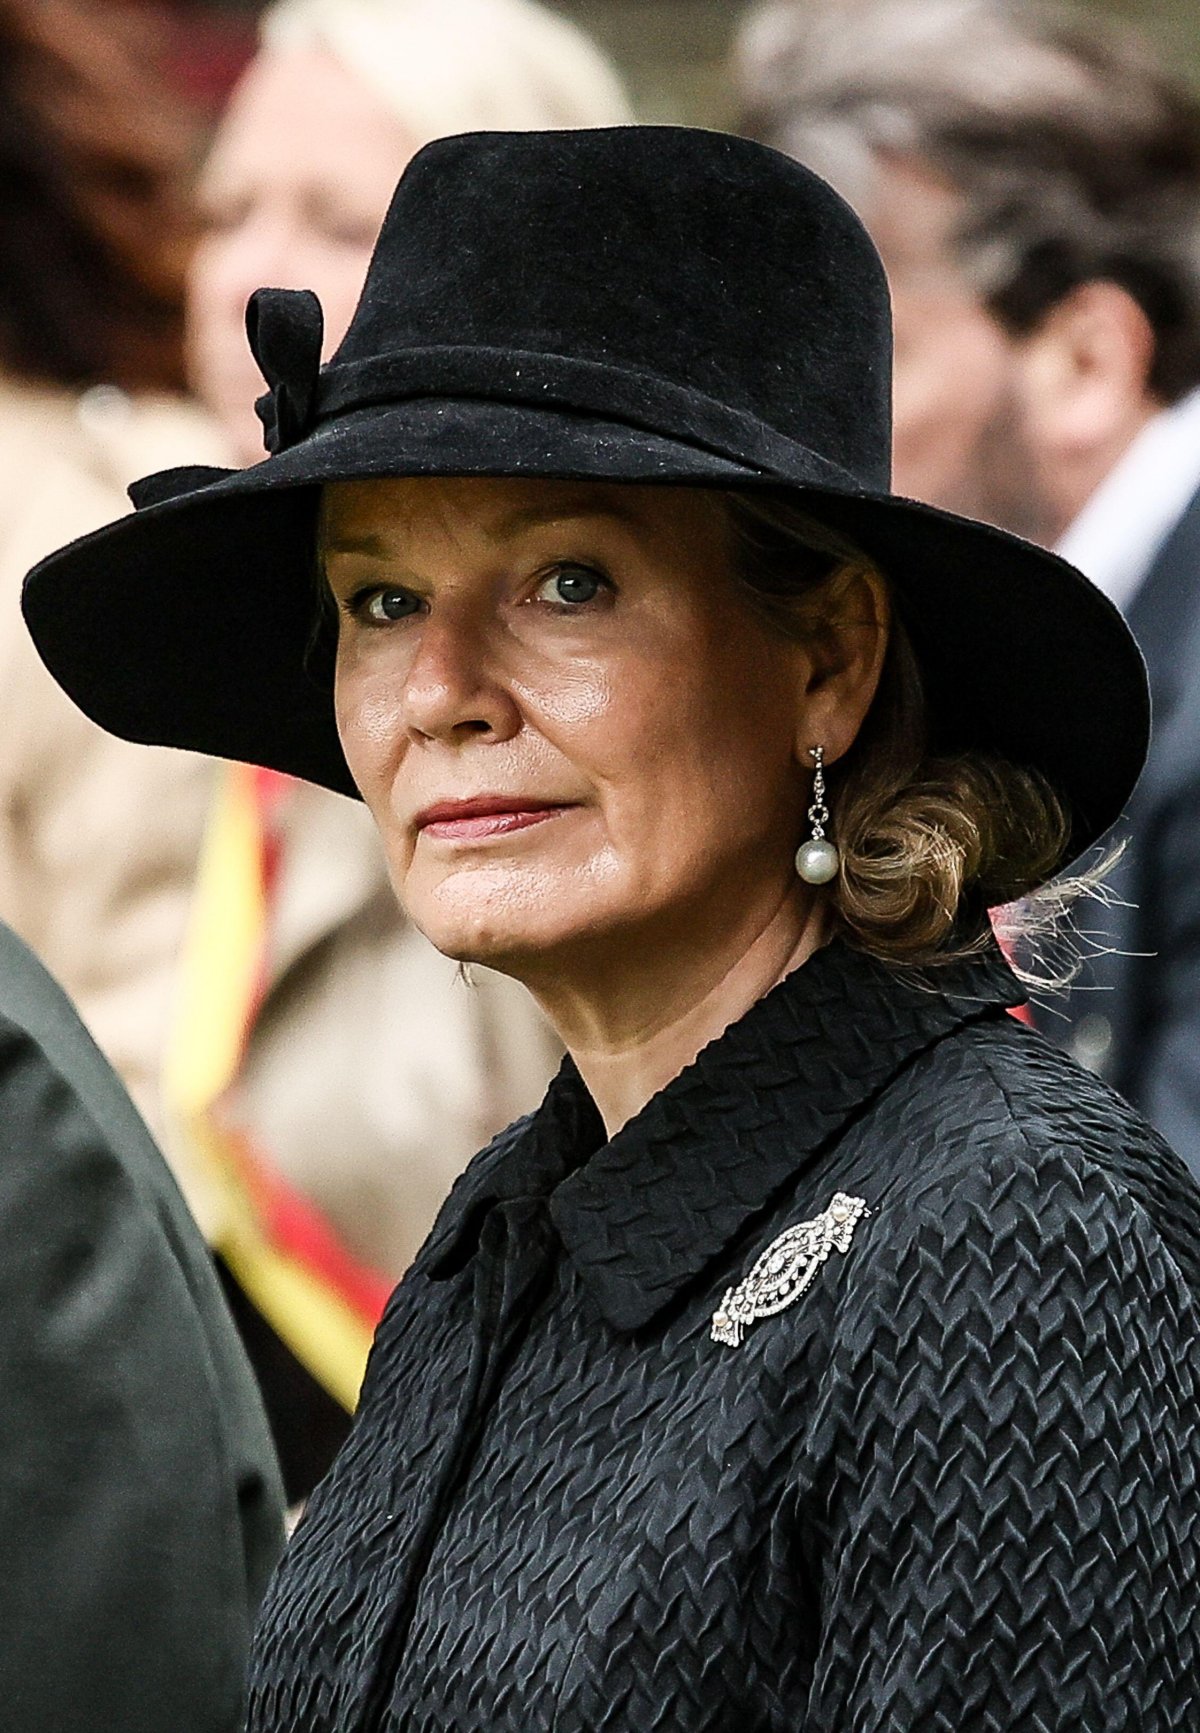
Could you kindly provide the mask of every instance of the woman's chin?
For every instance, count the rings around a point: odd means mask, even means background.
[[[418,920],[416,924],[439,952],[456,962],[484,966],[519,979],[534,972],[539,959],[543,960],[557,949],[562,938],[543,925],[509,924],[467,920],[424,923]]]
[[[643,904],[646,896],[636,876],[610,847],[579,846],[576,838],[567,839],[561,821],[540,828],[547,842],[535,850],[531,838],[520,847],[465,851],[456,859],[421,847],[393,868],[393,881],[409,918],[439,951],[457,961],[485,965],[519,978],[544,975],[557,957],[567,969],[575,953],[582,959],[598,941],[603,947]]]
[[[569,939],[572,923],[560,903],[551,900],[541,905],[511,893],[501,896],[481,885],[468,887],[460,882],[453,890],[441,886],[434,896],[406,895],[405,902],[410,918],[437,950],[456,961],[489,966],[507,973],[519,973],[522,961],[544,955]]]

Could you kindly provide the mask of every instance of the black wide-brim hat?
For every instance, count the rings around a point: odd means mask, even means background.
[[[270,456],[248,470],[174,469],[134,486],[135,513],[45,559],[27,578],[22,606],[44,662],[80,708],[111,733],[273,767],[343,792],[355,793],[336,732],[332,701],[332,634],[317,629],[316,519],[322,483],[375,476],[536,477],[780,490],[856,543],[888,574],[923,673],[935,748],[990,751],[1042,772],[1067,804],[1076,854],[1114,823],[1134,786],[1148,746],[1149,704],[1143,661],[1119,613],[1081,574],[1055,556],[1000,531],[890,494],[891,319],[883,267],[858,218],[823,181],[779,153],[737,137],[683,128],[632,127],[578,132],[468,134],[435,142],[415,156],[395,192],[352,325],[328,366],[320,367],[322,311],[308,291],[260,290],[247,311],[250,340],[271,391],[260,403]]]

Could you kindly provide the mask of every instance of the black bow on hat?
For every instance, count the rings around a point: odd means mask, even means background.
[[[265,288],[253,293],[246,309],[246,328],[250,347],[270,390],[256,401],[255,408],[264,429],[265,447],[270,454],[278,453],[298,443],[311,430],[316,401],[324,333],[324,319],[320,301],[312,291]]]
[[[28,577],[23,604],[35,640],[53,674],[92,718],[118,734],[260,763],[353,793],[332,714],[332,641],[313,630],[316,517],[323,483],[372,476],[522,476],[784,491],[860,546],[889,576],[921,666],[935,744],[942,750],[988,750],[1041,770],[1068,805],[1078,852],[1119,816],[1143,762],[1149,730],[1145,668],[1120,614],[1076,571],[1050,554],[992,528],[890,494],[890,307],[883,267],[859,220],[829,187],[791,159],[745,139],[684,128],[637,127],[569,132],[471,134],[437,141],[415,156],[395,192],[350,330],[323,368],[321,306],[310,292],[260,291],[249,306],[249,336],[270,390],[260,404],[270,456],[247,471],[169,471],[138,486],[136,514],[48,558]]]

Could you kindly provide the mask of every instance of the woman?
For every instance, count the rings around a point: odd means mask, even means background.
[[[397,908],[372,821],[324,789],[232,765],[219,780],[177,1000],[166,1087],[176,1164],[229,1278],[229,1291],[266,1396],[292,1499],[307,1495],[345,1436],[382,1304],[422,1243],[452,1183],[481,1144],[540,1100],[562,1052],[528,995],[515,983],[479,969],[469,988]],[[262,429],[254,413],[257,371],[245,341],[245,304],[259,284],[315,289],[323,304],[327,353],[348,326],[396,179],[414,151],[438,135],[487,126],[531,128],[617,124],[631,117],[618,81],[599,51],[575,28],[532,0],[278,0],[261,18],[261,46],[232,97],[199,180],[202,232],[188,272],[188,361],[194,383],[240,464],[263,458]],[[195,1062],[215,1046],[229,1056],[218,1073]],[[237,921],[248,902],[256,919]]]
[[[226,109],[199,181],[200,239],[189,269],[187,315],[188,367],[194,387],[226,431],[236,462],[248,464],[262,459],[262,430],[253,412],[257,374],[243,338],[248,297],[263,284],[312,288],[322,297],[329,353],[350,323],[396,178],[416,150],[437,137],[473,129],[544,129],[616,125],[632,118],[628,97],[610,63],[582,31],[535,0],[274,0],[259,22],[260,45]]]
[[[57,677],[109,727],[259,760],[365,796],[410,915],[448,955],[501,967],[531,987],[572,1054],[539,1112],[500,1137],[464,1175],[380,1326],[353,1432],[277,1573],[256,1642],[252,1729],[1050,1729],[1183,1728],[1200,1709],[1195,1299],[1200,1201],[1178,1161],[1122,1103],[1006,1013],[1024,994],[992,942],[986,908],[1033,889],[1110,825],[1136,776],[1148,733],[1144,675],[1126,627],[1076,572],[1013,538],[888,495],[888,300],[877,256],[845,205],[797,165],[747,141],[670,128],[572,135],[473,135],[430,146],[401,180],[351,331],[324,371],[316,301],[264,293],[251,311],[273,457],[250,475],[180,473],[145,484],[137,518],[46,561],[28,580],[26,617]]]

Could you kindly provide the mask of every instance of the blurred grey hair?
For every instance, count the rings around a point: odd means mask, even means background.
[[[622,124],[633,119],[629,101],[615,68],[581,30],[534,0],[278,0],[263,13],[260,37],[267,51],[319,47],[328,51],[384,101],[420,145],[438,137],[465,131],[565,129]]]
[[[919,142],[913,115],[906,111],[904,96],[915,75],[928,72],[930,55],[947,71],[948,52],[975,44],[993,17],[989,0],[765,0],[745,16],[734,49],[734,73],[748,131],[817,171],[859,209],[869,202],[875,188],[877,155],[915,153]],[[978,73],[981,56],[966,52],[972,77]]]
[[[746,131],[817,169],[869,218],[881,160],[909,158],[948,179],[964,198],[964,217],[958,240],[961,264],[995,315],[1016,332],[1033,328],[1055,303],[1083,281],[1116,281],[1139,302],[1155,330],[1157,351],[1151,386],[1169,402],[1200,382],[1200,104],[1130,29],[1042,0],[764,0],[744,22],[734,60]]]

